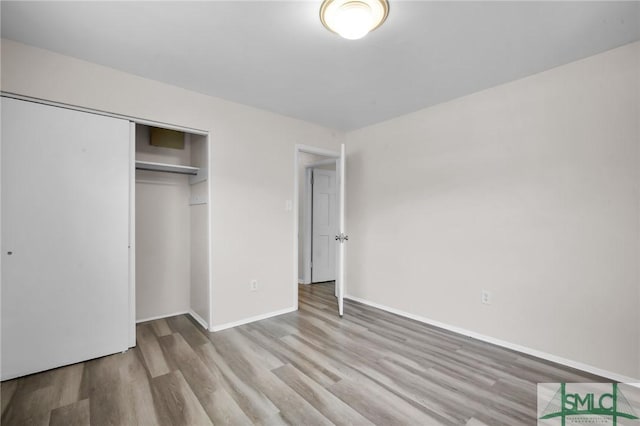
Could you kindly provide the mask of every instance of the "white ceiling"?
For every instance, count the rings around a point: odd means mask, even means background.
[[[383,26],[363,39],[354,41],[344,40],[324,29],[318,18],[319,1],[104,2],[1,2],[2,37],[51,50],[185,88],[339,129],[350,130],[381,121],[529,75],[640,39],[640,2],[474,2],[390,1],[390,16]]]

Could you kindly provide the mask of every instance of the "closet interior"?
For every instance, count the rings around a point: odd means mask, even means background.
[[[206,329],[210,322],[209,235],[209,218],[208,145],[207,136],[135,124],[135,238],[136,322],[179,314],[188,313]]]

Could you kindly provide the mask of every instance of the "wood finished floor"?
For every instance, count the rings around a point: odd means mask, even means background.
[[[337,317],[332,283],[300,287],[300,310],[296,312],[215,333],[207,333],[185,315],[139,324],[137,347],[126,352],[5,382],[1,384],[2,425],[208,425],[212,424],[315,425],[532,425],[536,424],[536,382],[598,381],[603,379],[467,338],[353,302],[346,301],[344,318]]]

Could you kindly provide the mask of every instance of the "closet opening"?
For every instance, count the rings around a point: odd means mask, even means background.
[[[135,270],[132,274],[135,278],[135,323],[184,314],[188,314],[205,329],[209,329],[211,318],[209,219],[208,136],[162,128],[135,123],[135,183],[131,191],[133,195],[132,232],[135,237],[135,258],[133,262]]]

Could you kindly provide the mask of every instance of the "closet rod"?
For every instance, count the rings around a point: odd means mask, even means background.
[[[136,161],[135,163],[136,169],[141,170],[151,171],[166,172],[171,173],[182,174],[194,176],[198,175],[199,168],[195,167],[178,165],[173,164],[159,163],[143,161]]]

